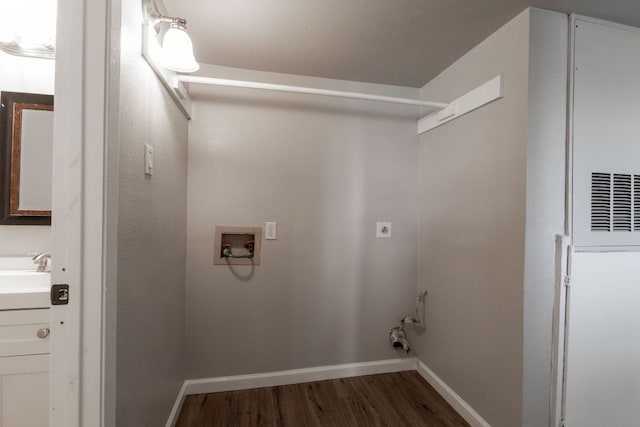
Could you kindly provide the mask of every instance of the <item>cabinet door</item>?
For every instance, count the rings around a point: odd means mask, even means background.
[[[48,411],[49,401],[49,358],[48,354],[37,355],[6,357],[0,357],[0,427],[48,427],[49,415]]]
[[[49,341],[48,336],[41,338],[38,337],[38,331],[49,329],[49,309],[36,309],[34,310],[18,310],[0,311],[0,357],[43,354],[49,353]]]

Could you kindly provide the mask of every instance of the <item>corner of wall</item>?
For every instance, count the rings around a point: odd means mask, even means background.
[[[118,156],[117,290],[116,379],[116,423],[123,426],[164,425],[185,377],[185,311],[187,166],[188,122],[141,55],[142,19],[140,2],[121,2],[119,103]],[[154,168],[152,177],[144,174],[145,143],[153,146]]]
[[[568,15],[532,7],[530,17],[527,166],[525,262],[523,306],[523,426],[549,425],[552,388],[552,355],[554,303],[556,299],[556,236],[564,234],[565,214],[566,134],[569,42]]]

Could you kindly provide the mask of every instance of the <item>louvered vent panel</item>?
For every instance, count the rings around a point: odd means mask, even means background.
[[[625,174],[614,174],[613,191],[614,196],[613,215],[613,231],[632,231],[632,176]]]
[[[640,175],[634,175],[634,231],[640,231]]]
[[[605,173],[592,173],[591,202],[591,231],[603,231],[607,232],[611,231],[611,174]]]

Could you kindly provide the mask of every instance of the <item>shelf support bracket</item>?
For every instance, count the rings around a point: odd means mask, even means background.
[[[454,100],[447,106],[441,110],[428,114],[420,119],[418,125],[418,133],[422,134],[492,102],[504,97],[503,76],[499,75],[491,80]]]

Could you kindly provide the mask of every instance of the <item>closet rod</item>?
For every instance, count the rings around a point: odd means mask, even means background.
[[[179,81],[187,83],[204,84],[231,87],[247,88],[317,95],[357,99],[419,106],[430,107],[440,109],[444,109],[450,105],[445,103],[426,101],[414,99],[402,98],[351,92],[304,87],[245,81],[186,75],[177,76]]]

